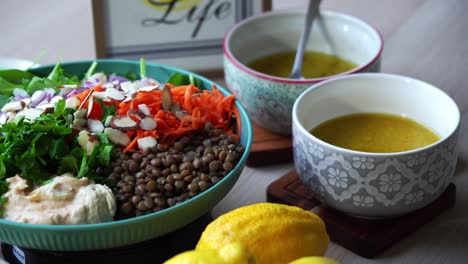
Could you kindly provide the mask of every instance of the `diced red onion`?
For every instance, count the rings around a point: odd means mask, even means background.
[[[32,96],[31,95],[31,100],[30,107],[34,108],[36,106],[42,102],[46,97],[47,93],[45,91],[41,90],[34,92]]]
[[[126,78],[121,76],[115,75],[111,75],[110,77],[109,75],[108,81],[111,82],[118,81],[120,83],[130,81]]]
[[[80,88],[74,90],[65,95],[65,98],[69,98],[82,92],[89,89],[89,88],[84,87],[80,87]]]
[[[83,82],[83,86],[86,88],[92,88],[99,84],[101,82],[98,79],[94,78],[89,78],[89,79]]]
[[[22,98],[18,100],[20,100],[26,97],[30,97],[28,93],[23,89],[19,88],[14,88],[13,93],[13,94],[16,99],[16,97],[20,97]]]
[[[50,100],[55,94],[55,89],[51,88],[45,88],[44,91],[46,93],[46,97],[45,100],[50,101]]]

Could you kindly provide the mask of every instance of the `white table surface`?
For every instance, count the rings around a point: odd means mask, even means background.
[[[455,99],[462,114],[462,119],[459,142],[459,160],[456,172],[457,199],[455,207],[446,212],[430,223],[422,227],[375,259],[365,259],[336,244],[331,243],[326,255],[345,263],[468,263],[468,141],[467,137],[468,81],[468,0],[355,0],[351,1],[323,0],[322,8],[340,11],[360,17],[377,27],[382,33],[385,43],[382,65],[382,72],[396,73],[418,78],[438,86]],[[33,60],[42,51],[47,52],[41,63],[52,63],[59,59],[63,61],[95,58],[94,41],[90,1],[63,1],[55,0],[27,1],[3,0],[0,6],[0,56],[17,57]],[[257,168],[246,167],[237,183],[229,194],[216,206],[213,212],[215,216],[243,205],[265,201],[266,197],[266,186],[293,168],[291,163]],[[274,9],[291,8],[305,8],[306,0],[274,0]],[[224,83],[222,79],[218,79],[219,83]]]

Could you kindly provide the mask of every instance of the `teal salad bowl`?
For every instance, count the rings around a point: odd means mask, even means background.
[[[6,243],[28,248],[57,251],[81,251],[113,248],[137,243],[156,238],[181,228],[207,213],[229,192],[240,176],[252,144],[253,133],[248,114],[241,104],[237,100],[235,103],[239,111],[241,121],[240,143],[246,149],[235,167],[224,177],[210,188],[194,197],[174,206],[152,213],[127,219],[95,224],[67,225],[48,225],[19,223],[0,218],[0,241]],[[177,72],[183,75],[192,75],[200,84],[200,89],[212,89],[213,82],[199,75],[180,69],[154,63],[146,63],[146,75],[162,83],[166,81]],[[96,72],[114,73],[120,75],[131,73],[140,74],[140,65],[139,61],[103,59],[96,60],[97,64]],[[67,73],[82,77],[93,62],[93,60],[60,63]],[[39,76],[47,76],[53,69],[54,65],[39,66],[30,71]],[[225,89],[216,85],[225,96],[231,94]]]

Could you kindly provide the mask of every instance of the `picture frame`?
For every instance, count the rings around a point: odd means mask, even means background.
[[[222,44],[225,33],[235,24],[246,18],[271,10],[272,6],[271,0],[139,0],[135,1],[121,0],[92,0],[92,7],[95,38],[95,49],[97,58],[116,58],[137,60],[143,58],[150,62],[155,62],[189,70],[208,76],[222,76]]]

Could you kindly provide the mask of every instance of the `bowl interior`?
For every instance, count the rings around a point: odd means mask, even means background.
[[[253,135],[251,124],[247,113],[240,103],[236,102],[241,118],[242,128],[240,132],[240,142],[246,148],[244,153],[232,171],[211,188],[189,200],[169,208],[150,214],[129,219],[96,224],[80,225],[36,225],[13,222],[0,218],[0,241],[24,247],[48,250],[73,251],[109,248],[136,243],[163,235],[182,227],[206,213],[224,197],[236,182],[242,170],[251,147]],[[153,63],[146,63],[146,75],[164,83],[173,73],[191,74],[202,82],[202,89],[211,89],[213,82],[199,75],[180,69]],[[103,59],[105,60],[97,60],[98,64],[96,71],[103,71],[107,73],[125,74],[130,72],[139,74],[139,61]],[[93,61],[79,61],[75,62],[62,63],[65,72],[82,77]],[[46,75],[53,69],[54,65],[49,65],[36,68],[31,72],[42,76]],[[225,89],[217,85],[220,91],[225,95],[229,94]]]
[[[374,112],[394,114],[408,117],[430,128],[440,136],[442,140],[452,134],[456,129],[460,120],[460,115],[457,105],[448,95],[441,90],[427,83],[414,79],[397,75],[378,73],[367,73],[341,77],[317,84],[305,91],[296,101],[293,111],[293,116],[303,129],[309,131],[319,124],[329,119],[353,113]]]
[[[241,23],[228,33],[227,38],[227,48],[240,63],[246,64],[260,57],[276,53],[295,50],[302,30],[304,26],[305,15],[305,11],[288,11],[284,12],[271,12],[247,20]],[[365,65],[374,59],[378,54],[382,46],[382,42],[380,36],[371,26],[356,18],[346,15],[329,11],[322,11],[320,16],[314,22],[307,46],[307,50],[317,51],[329,54],[335,54],[342,58],[353,62],[359,66]]]

